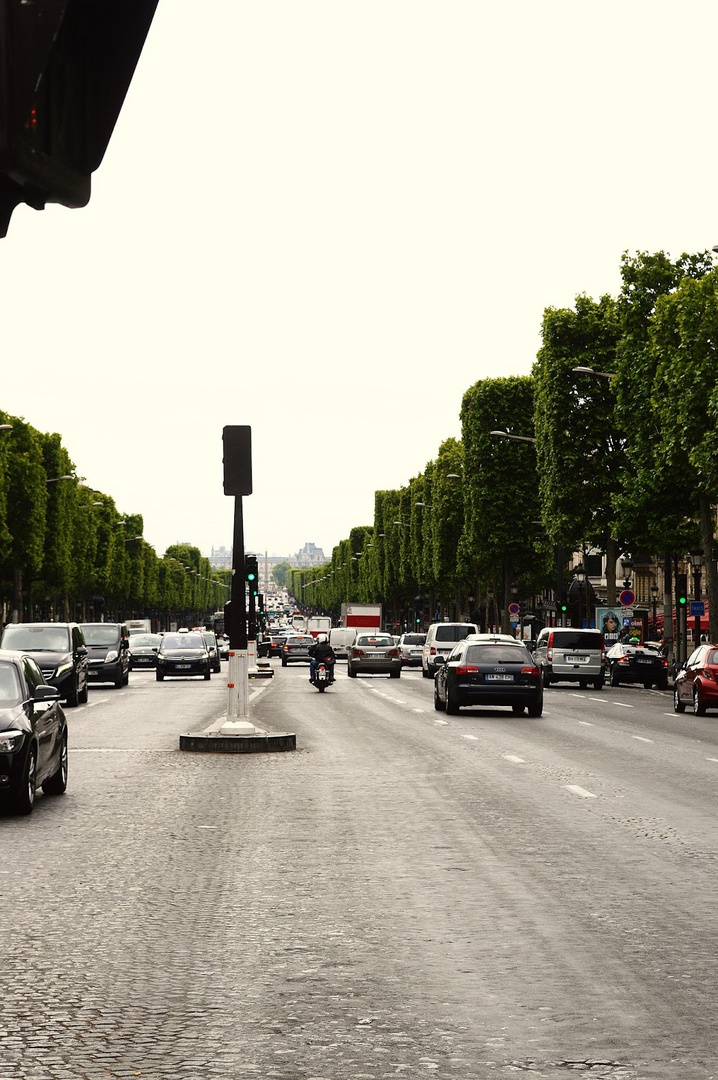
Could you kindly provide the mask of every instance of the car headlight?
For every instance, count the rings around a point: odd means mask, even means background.
[[[119,654],[118,654],[117,650],[110,650],[107,654],[105,659],[107,663],[113,662],[117,660]]]
[[[72,661],[68,661],[58,666],[55,672],[55,677],[60,677],[73,670],[73,665]]]
[[[9,730],[0,733],[0,752],[5,753],[12,753],[18,750],[22,744],[25,737],[25,732],[14,730]]]

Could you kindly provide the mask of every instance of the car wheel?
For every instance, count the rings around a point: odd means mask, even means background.
[[[348,677],[352,678],[356,678],[357,674],[353,667],[348,662],[347,669],[347,673]]]
[[[283,658],[282,657],[281,665],[282,663],[282,667],[286,667],[287,665],[287,660]]]
[[[531,717],[539,717],[542,715],[543,705],[543,694],[536,701],[528,706],[528,715]]]
[[[513,715],[523,715],[525,707],[519,704],[511,705]]]
[[[701,701],[700,694],[698,687],[694,687],[693,694],[693,711],[694,715],[701,716],[705,715],[706,709],[706,705]]]
[[[668,684],[667,680],[661,680],[656,684],[659,691],[666,691],[668,688]]]
[[[68,707],[77,707],[79,703],[79,689],[77,683],[78,682],[74,682],[72,691],[67,695],[66,702]]]
[[[684,713],[685,709],[685,703],[680,700],[678,688],[674,686],[673,699],[673,708],[675,713]]]
[[[422,676],[425,678],[431,678],[428,668],[424,668],[422,664]]]
[[[587,689],[588,685],[588,680],[586,679],[579,679],[579,687],[584,690]]]
[[[29,814],[32,810],[34,805],[36,792],[36,753],[35,748],[31,747],[28,753],[23,773],[12,801],[12,807],[16,814]]]
[[[446,692],[446,712],[450,715],[459,715],[460,707],[454,698],[449,687],[447,685]]]
[[[619,687],[619,677],[618,672],[615,668],[611,670],[610,679],[610,685],[613,687]]]
[[[594,688],[597,690],[602,690],[604,685],[604,680],[602,676],[594,681]]]
[[[130,669],[128,666],[127,670],[124,675],[123,681],[124,685],[128,685],[129,683],[129,677]]]
[[[164,674],[158,670],[156,672],[156,681],[163,681],[164,677]]]
[[[550,677],[546,668],[542,668],[542,683],[545,688],[549,687],[551,683]]]
[[[64,793],[67,787],[68,765],[68,744],[67,731],[65,730],[62,741],[58,766],[57,770],[42,783],[42,789],[45,794],[50,795],[59,795]]]
[[[445,711],[445,704],[440,699],[438,695],[437,686],[435,682],[434,687],[434,707],[436,711]]]
[[[396,679],[400,678],[401,674],[401,670],[396,670],[398,671],[391,671],[390,673],[390,677]]]
[[[208,671],[204,673],[204,680],[206,681],[210,681],[211,677],[211,673],[208,669]]]
[[[648,681],[643,684],[645,690],[650,690],[652,686],[652,682]]]
[[[114,687],[118,689],[122,688],[124,682],[122,668],[120,667],[114,680]]]

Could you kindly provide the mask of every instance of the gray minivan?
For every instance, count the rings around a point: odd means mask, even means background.
[[[606,663],[604,638],[599,630],[567,627],[545,627],[539,634],[534,652],[535,663],[540,667],[544,687],[558,681],[578,682],[581,688],[587,688],[591,682],[595,689],[601,689],[604,684]]]

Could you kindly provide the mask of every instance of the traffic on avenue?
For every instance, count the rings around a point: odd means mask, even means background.
[[[428,1076],[473,1080],[524,1075],[549,1080],[709,1080],[718,1076],[718,1036],[715,1026],[718,732],[716,711],[674,708],[673,688],[621,680],[619,685],[536,680],[529,670],[541,660],[523,644],[465,639],[425,678],[415,642],[406,642],[398,678],[352,666],[351,644],[336,662],[336,680],[321,694],[309,683],[308,657],[284,664],[280,650],[263,658],[273,677],[249,680],[251,722],[267,731],[296,731],[296,752],[245,754],[189,753],[178,749],[181,733],[206,729],[226,713],[228,669],[157,673],[152,641],[143,641],[142,661],[116,684],[90,680],[86,700],[71,708],[44,689],[33,707],[56,714],[55,734],[67,739],[64,766],[55,763],[37,789],[32,812],[2,812],[0,877],[5,938],[0,1056],[1,1080],[91,1080],[134,1077],[302,1080],[368,1080]],[[525,678],[526,707],[456,702],[448,667],[482,668],[489,648],[499,649],[493,673]]]

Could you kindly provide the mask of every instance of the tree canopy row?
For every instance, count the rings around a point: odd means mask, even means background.
[[[718,340],[718,274],[709,251],[672,260],[665,252],[623,254],[619,296],[578,296],[572,309],[546,308],[542,324],[542,343],[529,376],[482,379],[464,392],[461,407],[462,440],[446,439],[424,470],[399,489],[375,492],[374,523],[353,528],[324,567],[288,571],[287,588],[309,608],[338,613],[342,602],[383,603],[396,621],[408,624],[437,614],[508,626],[508,604],[514,597],[529,603],[556,596],[574,553],[592,552],[606,555],[607,602],[615,602],[617,557],[659,561],[665,572],[664,604],[670,611],[672,579],[689,551],[703,551],[713,641],[718,638],[714,541],[718,498],[718,388],[715,372]]]
[[[214,571],[196,547],[175,544],[161,557],[143,537],[142,515],[118,512],[113,497],[83,485],[58,434],[43,434],[22,419],[0,412],[0,597],[3,621],[74,620],[152,618],[154,627],[168,626],[172,620],[198,622],[224,604],[229,594],[229,572]]]

